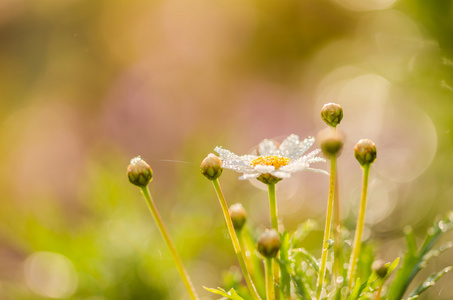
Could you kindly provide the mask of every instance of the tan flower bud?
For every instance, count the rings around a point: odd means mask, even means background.
[[[341,105],[334,103],[328,103],[323,106],[323,107],[321,111],[321,116],[324,122],[328,125],[332,127],[336,127],[341,121],[343,117],[343,110],[341,106]]]
[[[373,163],[375,161],[377,153],[375,144],[370,140],[368,139],[362,139],[355,145],[354,149],[354,153],[355,157],[359,162],[362,166],[364,165]]]
[[[230,206],[229,211],[230,216],[235,230],[240,231],[243,227],[246,222],[247,214],[245,208],[239,203],[237,203]]]
[[[224,169],[220,166],[222,165],[222,161],[214,154],[210,153],[202,162],[200,168],[201,166],[201,172],[204,176],[210,180],[214,180],[218,178],[222,174],[223,170]]]
[[[257,244],[258,250],[264,257],[269,258],[275,257],[280,249],[281,245],[281,242],[279,234],[275,229],[269,229],[271,230],[267,230],[261,234],[258,240]]]
[[[330,128],[325,128],[325,129],[321,131],[318,135],[318,139],[320,142],[321,149],[323,153],[326,157],[330,157],[333,155],[339,155],[342,149],[343,145],[344,136],[343,135],[340,131],[336,130],[334,134]]]
[[[137,186],[141,187],[145,187],[152,181],[153,175],[152,169],[150,167],[144,160],[138,156],[130,160],[130,164],[127,169],[127,175],[131,183]]]

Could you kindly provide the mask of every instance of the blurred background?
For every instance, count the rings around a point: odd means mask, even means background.
[[[316,134],[326,126],[319,117],[323,103],[334,102],[342,104],[345,116],[340,127],[347,139],[338,167],[343,220],[350,229],[354,229],[360,191],[361,170],[352,153],[352,146],[361,138],[370,138],[377,144],[378,158],[371,171],[365,238],[374,238],[378,257],[391,261],[404,250],[403,228],[409,224],[421,238],[435,218],[453,208],[453,150],[453,1],[391,0],[294,0],[282,1],[194,0],[110,1],[66,0],[0,0],[0,299],[186,299],[186,294],[170,255],[138,190],[128,182],[125,172],[130,158],[140,154],[153,168],[155,176],[150,188],[163,219],[202,299],[215,299],[201,288],[222,286],[224,274],[236,261],[213,187],[199,172],[200,161],[218,145],[239,154],[249,153],[264,137],[280,141],[292,132],[303,137]],[[305,172],[279,183],[277,193],[280,215],[288,232],[310,217],[320,224],[303,246],[319,255],[328,191],[328,176]],[[240,174],[225,170],[221,182],[229,205],[241,201],[249,213],[248,227],[259,232],[269,225],[267,192],[254,182],[237,181]],[[453,299],[452,274],[448,274],[423,299]],[[453,263],[451,251],[427,265],[426,275]],[[328,170],[328,165],[320,162],[316,167]]]

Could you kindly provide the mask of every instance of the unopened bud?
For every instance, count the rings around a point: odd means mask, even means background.
[[[153,177],[153,173],[151,168],[140,156],[134,157],[136,158],[131,159],[130,164],[127,169],[127,175],[131,183],[137,186],[141,187],[145,187],[151,182]]]
[[[359,162],[362,166],[364,165],[373,163],[375,161],[377,153],[375,144],[370,140],[368,139],[362,139],[355,145],[354,149],[354,153],[355,157]]]
[[[238,231],[240,231],[243,227],[246,222],[247,213],[246,212],[245,208],[239,203],[237,203],[230,206],[229,211],[230,217],[232,221],[234,229]]]
[[[267,230],[261,234],[258,240],[257,244],[258,250],[263,256],[267,258],[271,258],[275,257],[280,249],[281,245],[281,242],[279,234],[275,229],[269,229],[271,230]]]
[[[222,166],[222,162],[219,157],[211,153],[202,161],[200,168],[201,166],[201,172],[204,176],[210,180],[214,180],[218,178],[222,174],[223,170]]]
[[[376,274],[379,278],[385,278],[388,272],[389,263],[385,263],[384,261],[379,259],[379,260],[374,261],[372,264],[372,269]]]
[[[343,117],[343,110],[341,106],[341,105],[334,103],[328,103],[323,106],[323,107],[321,111],[321,116],[324,122],[328,125],[332,127],[336,127],[341,121]]]
[[[325,156],[330,157],[334,155],[338,155],[342,149],[343,145],[343,139],[344,141],[343,135],[341,132],[337,132],[333,133],[331,129],[327,128],[326,129],[321,131],[318,135],[318,139],[320,142],[321,149]]]

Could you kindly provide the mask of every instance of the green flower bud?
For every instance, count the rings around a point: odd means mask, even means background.
[[[268,173],[264,173],[266,174],[262,174],[256,179],[258,180],[265,184],[269,185],[270,184],[275,184],[282,180],[282,178],[278,178]]]
[[[237,203],[230,206],[229,211],[230,217],[232,221],[234,229],[238,231],[240,231],[243,227],[246,222],[247,213],[242,204],[238,203]]]
[[[137,186],[141,187],[145,187],[152,181],[153,175],[152,169],[150,167],[140,156],[131,159],[130,164],[127,169],[127,175],[131,183]]]
[[[343,117],[343,110],[341,106],[341,105],[334,103],[328,103],[323,106],[323,107],[321,111],[321,116],[324,122],[328,125],[332,127],[336,127],[341,121]]]
[[[376,147],[374,143],[371,140],[367,139],[362,139],[355,145],[354,149],[354,153],[355,157],[359,162],[362,166],[364,165],[373,163],[375,161],[377,152],[376,151]]]
[[[218,178],[222,174],[223,170],[222,166],[222,162],[219,157],[211,153],[202,161],[200,168],[201,166],[201,172],[204,176],[210,180],[214,180]]]
[[[271,230],[267,230],[261,234],[258,240],[257,245],[258,250],[264,257],[269,258],[275,257],[280,249],[281,245],[281,242],[279,234],[275,229],[269,229]]]
[[[384,261],[379,259],[379,260],[374,261],[372,264],[372,270],[376,273],[379,278],[385,278],[388,272],[389,263],[385,263]]]

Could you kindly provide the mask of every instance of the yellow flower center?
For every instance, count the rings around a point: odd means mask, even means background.
[[[263,165],[274,166],[276,170],[277,169],[288,164],[290,160],[289,158],[288,158],[275,155],[270,156],[262,156],[257,158],[250,162],[251,166],[255,167],[257,165]]]

